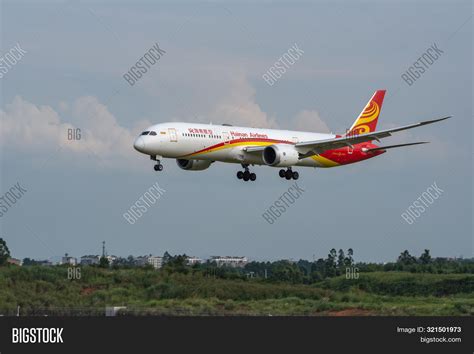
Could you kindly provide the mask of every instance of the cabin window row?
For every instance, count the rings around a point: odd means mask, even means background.
[[[221,139],[221,136],[219,135],[210,135],[200,134],[186,133],[182,133],[182,136],[189,137],[196,137],[207,138],[205,137],[216,139]]]

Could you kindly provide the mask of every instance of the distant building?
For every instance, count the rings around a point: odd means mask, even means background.
[[[108,260],[109,265],[111,265],[116,261],[118,257],[117,257],[113,255],[108,255],[104,257]],[[99,260],[100,262],[100,257]]]
[[[148,264],[150,264],[154,267],[152,268],[158,269],[162,267],[163,262],[163,258],[159,256],[152,256],[150,255],[147,260]]]
[[[163,263],[163,258],[159,256],[147,255],[143,256],[140,256],[135,258],[135,265],[138,266],[142,266],[151,265],[156,269],[161,268]]]
[[[134,263],[135,265],[140,267],[141,266],[146,266],[148,263],[148,256],[137,256],[139,257],[134,257]]]
[[[230,256],[213,256],[208,260],[211,262],[216,262],[217,266],[238,267],[243,267],[248,263],[248,259],[246,257]]]
[[[187,265],[189,265],[191,266],[195,264],[199,264],[203,263],[203,260],[200,258],[192,256],[188,256],[187,259]]]
[[[7,263],[15,265],[20,266],[22,265],[22,261],[18,259],[14,258],[8,258],[7,261]]]
[[[84,255],[86,256],[82,256],[81,259],[80,264],[83,265],[92,265],[99,264],[100,260],[100,256],[96,255]]]
[[[37,260],[39,261],[35,261],[36,266],[37,265],[46,266],[52,266],[53,264],[54,263],[48,260]]]
[[[75,266],[77,263],[77,258],[73,257],[70,256],[66,253],[64,257],[62,257],[61,264],[65,264]]]

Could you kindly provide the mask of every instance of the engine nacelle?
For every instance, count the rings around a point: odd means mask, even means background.
[[[262,157],[265,164],[270,166],[283,167],[289,167],[294,165],[298,162],[299,158],[299,154],[297,150],[291,145],[285,145],[280,144],[276,145],[271,145],[266,147],[263,151]]]
[[[212,161],[204,160],[192,160],[180,159],[176,159],[176,161],[179,167],[184,170],[204,170],[208,168],[211,165]]]

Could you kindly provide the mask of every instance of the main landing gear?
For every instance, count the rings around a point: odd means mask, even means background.
[[[244,171],[238,171],[237,173],[237,177],[238,179],[242,179],[245,181],[250,181],[248,180],[255,181],[256,179],[256,174],[249,171],[248,164],[242,164],[242,167],[246,170]]]
[[[163,170],[163,166],[160,161],[160,160],[156,158],[158,157],[152,155],[151,157],[150,155],[150,159],[154,160],[155,162],[156,160],[156,164],[154,166],[154,170],[157,171],[161,171]]]
[[[282,168],[279,172],[279,176],[282,178],[286,178],[288,180],[292,179],[297,180],[299,177],[299,173],[296,171],[292,171],[291,167],[289,167],[286,171],[283,169]]]

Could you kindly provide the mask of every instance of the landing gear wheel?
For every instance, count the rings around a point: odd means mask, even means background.
[[[157,171],[162,171],[163,169],[163,165],[159,164],[155,164],[157,165],[154,165],[154,170]]]
[[[285,178],[285,172],[287,172],[283,169],[282,168],[279,172],[279,176],[282,178]]]
[[[299,173],[297,171],[293,171],[292,176],[293,179],[296,180],[299,178]]]
[[[285,173],[285,177],[288,181],[289,180],[293,177],[293,174],[291,170],[287,170]]]
[[[244,171],[238,171],[237,173],[237,177],[238,179],[242,179],[245,181],[250,181],[248,180],[255,181],[256,179],[256,174],[249,171],[248,164],[241,164],[244,169]]]

